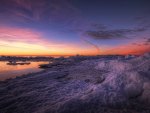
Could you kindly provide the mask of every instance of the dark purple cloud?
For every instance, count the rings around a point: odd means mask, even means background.
[[[132,45],[141,46],[150,46],[150,38],[142,38],[145,40],[133,43],[132,44]]]
[[[150,38],[148,38],[147,41],[148,42],[150,43]]]
[[[104,29],[98,30],[89,30],[85,32],[86,35],[94,39],[102,40],[113,39],[121,39],[128,38],[128,35],[139,32],[143,32],[146,31],[146,28],[138,28],[134,29],[120,29],[110,30],[108,29],[104,30],[106,29],[102,30]]]
[[[150,46],[150,38],[147,38],[145,42],[144,41],[144,45]]]

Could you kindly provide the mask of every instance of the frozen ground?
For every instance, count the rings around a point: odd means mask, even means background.
[[[69,66],[61,66],[52,68],[36,74],[31,74],[5,81],[0,83],[0,113],[150,113],[150,54],[146,54],[144,55],[133,59],[127,60],[118,60],[116,59],[112,60],[96,59],[86,60],[74,64]]]

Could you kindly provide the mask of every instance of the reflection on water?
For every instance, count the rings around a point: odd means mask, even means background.
[[[21,76],[21,75],[30,73],[34,72],[38,72],[42,70],[44,69],[40,69],[39,66],[41,64],[46,64],[49,62],[30,62],[30,64],[28,65],[7,65],[8,62],[4,61],[0,61],[0,80],[4,80],[10,78],[15,78],[17,76]]]

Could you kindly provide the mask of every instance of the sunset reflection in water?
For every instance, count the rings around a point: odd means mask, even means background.
[[[0,81],[3,80],[5,80],[11,78],[15,78],[16,76],[20,76],[26,74],[34,72],[38,72],[44,70],[38,67],[40,66],[38,65],[42,64],[46,64],[49,62],[30,62],[30,64],[28,65],[24,64],[26,65],[7,65],[8,62],[4,61],[0,61]]]

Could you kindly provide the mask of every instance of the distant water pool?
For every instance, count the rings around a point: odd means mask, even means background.
[[[42,64],[46,64],[49,62],[30,62],[30,64],[26,65],[27,64],[23,65],[7,65],[8,62],[6,61],[0,61],[0,81],[1,81],[11,78],[15,78],[16,76],[20,76],[26,74],[34,72],[38,72],[44,70],[38,67],[40,66],[38,65]]]

